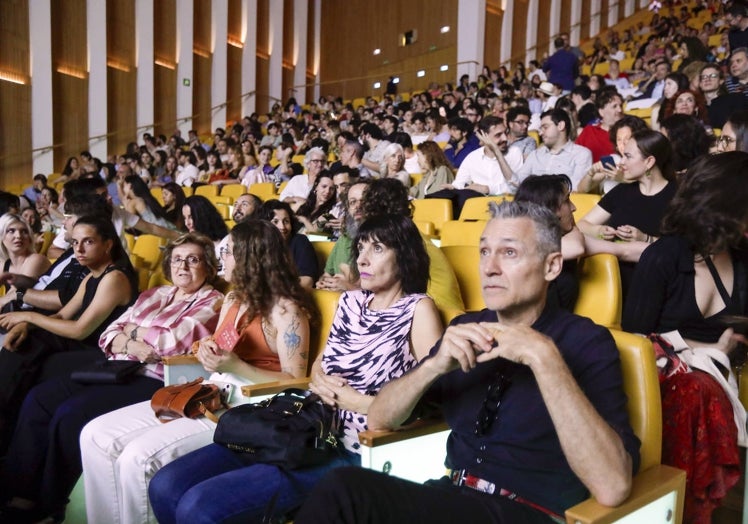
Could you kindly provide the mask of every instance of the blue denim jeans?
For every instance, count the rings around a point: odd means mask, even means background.
[[[273,517],[282,516],[299,507],[316,484],[329,470],[339,467],[360,465],[360,456],[346,451],[325,465],[301,470],[285,471],[273,465],[261,464],[248,465],[235,453],[217,444],[212,444],[182,457],[162,468],[151,480],[149,488],[149,497],[155,516],[160,524],[180,523],[261,522],[272,499],[276,496],[272,513]]]

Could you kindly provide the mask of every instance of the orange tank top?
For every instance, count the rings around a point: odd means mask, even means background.
[[[256,315],[251,321],[247,323],[239,333],[238,341],[232,351],[244,361],[260,369],[279,372],[281,369],[279,358],[270,348],[267,343],[262,328],[262,319],[261,315]],[[240,305],[235,303],[230,306],[229,311],[221,324],[216,331],[216,335],[223,330],[237,325],[237,317]],[[246,315],[242,315],[242,321]],[[240,327],[244,322],[239,323]]]

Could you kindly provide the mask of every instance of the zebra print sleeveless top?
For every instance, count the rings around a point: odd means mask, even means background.
[[[409,337],[416,304],[428,295],[424,294],[412,294],[404,296],[387,309],[374,311],[367,308],[373,293],[363,290],[342,293],[322,359],[322,369],[326,374],[344,377],[350,386],[361,393],[374,396],[385,383],[401,376],[416,365],[417,361],[410,351]],[[367,416],[339,408],[339,439],[350,452],[359,453],[358,432],[367,429]]]

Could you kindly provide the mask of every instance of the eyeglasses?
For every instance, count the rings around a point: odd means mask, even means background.
[[[508,366],[504,366],[497,374],[495,380],[488,387],[486,396],[477,417],[475,424],[475,435],[480,437],[485,435],[497,419],[499,408],[504,395],[511,384],[511,378],[506,372]]]
[[[312,159],[308,162],[311,163],[316,163],[323,164],[325,162],[324,159]]]
[[[514,120],[510,122],[520,125],[529,125],[529,120]]]
[[[233,254],[232,250],[227,247],[229,246],[222,246],[219,251],[220,256],[221,258],[225,258],[229,256],[233,256]]]
[[[719,74],[717,73],[711,73],[709,74],[704,74],[700,75],[700,79],[702,80],[715,79],[719,78]]]
[[[185,262],[189,268],[193,268],[198,266],[203,260],[199,257],[194,255],[190,255],[182,259],[181,257],[171,258],[170,263],[171,267],[181,267]]]
[[[732,143],[736,142],[736,139],[729,136],[723,135],[717,139],[717,143],[721,144],[725,146],[729,146]]]

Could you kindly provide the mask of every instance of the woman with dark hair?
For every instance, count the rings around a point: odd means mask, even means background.
[[[741,151],[748,152],[748,109],[731,114],[723,127],[721,135],[717,140],[717,144],[719,152],[736,151]]]
[[[228,229],[223,219],[214,206],[206,197],[199,195],[194,195],[185,199],[182,209],[182,213],[185,227],[188,232],[197,232],[207,236],[216,243],[220,242],[228,233]]]
[[[671,72],[666,76],[663,91],[663,96],[656,104],[652,106],[651,115],[651,128],[656,131],[659,130],[659,122],[673,112],[666,108],[674,106],[675,97],[678,93],[689,89],[689,82],[688,77],[681,73]],[[665,113],[669,110],[669,114]]]
[[[429,194],[439,190],[443,184],[451,184],[455,178],[450,164],[443,151],[436,142],[428,140],[419,145],[417,152],[418,162],[423,175],[419,183],[410,189],[410,196],[417,199],[425,198]]]
[[[645,121],[638,117],[631,115],[625,115],[612,125],[609,131],[609,138],[617,154],[611,155],[615,163],[612,168],[609,164],[603,165],[600,160],[592,165],[578,185],[578,191],[585,193],[606,193],[621,181],[621,173],[617,166],[624,154],[624,149],[633,134],[638,131],[649,129]]]
[[[93,384],[79,383],[68,377],[59,377],[43,382],[30,391],[22,406],[17,430],[11,443],[8,457],[2,470],[3,494],[16,496],[15,507],[23,500],[35,503],[23,513],[38,520],[49,515],[61,520],[67,499],[81,471],[79,435],[84,425],[101,414],[135,403],[150,399],[154,392],[163,385],[163,357],[188,353],[193,342],[209,335],[215,330],[222,294],[210,286],[218,269],[211,240],[199,234],[186,234],[171,242],[165,249],[163,267],[164,274],[174,285],[155,287],[141,294],[135,304],[108,326],[99,339],[99,347],[109,360],[126,360],[147,362],[130,382],[119,384]]]
[[[180,231],[184,227],[183,220],[182,210],[186,198],[182,187],[174,182],[169,182],[163,186],[162,191],[163,209],[166,219],[177,226]]]
[[[319,275],[319,269],[316,255],[309,239],[304,235],[298,233],[300,226],[289,204],[274,199],[264,202],[258,214],[260,219],[268,221],[279,230],[289,248],[292,260],[298,272],[301,285],[306,289],[311,290]]]
[[[20,311],[0,315],[0,327],[9,331],[5,336],[4,349],[0,354],[0,452],[3,451],[3,437],[9,436],[17,411],[30,388],[37,383],[38,379],[64,375],[84,363],[88,363],[99,358],[98,340],[100,335],[137,297],[137,277],[110,218],[103,216],[80,217],[72,230],[72,245],[77,262],[91,271],[82,281],[73,297],[53,317],[30,311]]]
[[[74,156],[68,158],[62,171],[61,175],[62,175],[58,181],[63,182],[76,179],[82,174],[82,170],[78,158]]]
[[[712,141],[703,125],[694,117],[683,114],[673,114],[661,122],[661,133],[670,140],[673,151],[673,168],[677,175],[683,174],[699,157],[708,154]]]
[[[208,183],[211,178],[214,174],[218,173],[224,169],[224,167],[220,157],[220,153],[216,150],[209,150],[206,155],[206,162],[204,166],[200,171],[200,175],[197,182],[204,183]]]
[[[223,305],[215,334],[200,340],[193,349],[204,368],[213,373],[211,380],[232,384],[247,384],[306,377],[311,323],[316,319],[316,311],[310,297],[300,286],[284,241],[276,229],[266,222],[251,219],[234,226],[222,255],[225,277],[233,286]],[[80,438],[86,492],[87,514],[89,522],[155,522],[147,497],[148,484],[156,471],[177,458],[212,442],[216,424],[207,418],[180,418],[163,425],[155,416],[147,400],[95,418],[83,430]]]
[[[269,464],[247,464],[238,454],[217,444],[211,444],[180,459],[162,469],[151,482],[149,494],[158,521],[162,523],[186,522],[195,517],[197,507],[205,522],[222,522],[228,519],[244,522],[260,522],[272,498],[274,502],[272,519],[285,516],[300,506],[313,486],[332,468],[360,464],[358,432],[366,429],[366,412],[375,395],[386,382],[404,374],[426,355],[441,333],[441,322],[434,303],[425,293],[429,275],[429,262],[423,241],[413,222],[405,216],[380,216],[363,222],[353,243],[352,259],[356,261],[362,289],[342,293],[325,350],[314,363],[310,389],[338,411],[339,438],[344,448],[340,455],[323,465],[299,470],[287,471]],[[216,498],[217,490],[225,493],[228,481],[232,487],[232,497]]]
[[[306,234],[318,232],[323,233],[332,233],[326,229],[326,225],[329,220],[336,218],[331,212],[337,200],[336,189],[333,180],[333,176],[328,170],[323,170],[317,176],[305,203],[300,206],[296,213],[296,217],[303,226],[303,231],[299,231]]]
[[[678,190],[662,221],[662,238],[643,252],[632,282],[628,299],[624,305],[622,327],[627,331],[645,334],[662,333],[686,363],[700,371],[663,376],[663,462],[687,471],[687,486],[684,522],[709,522],[712,510],[719,506],[723,497],[740,478],[740,459],[737,445],[747,445],[745,411],[739,401],[731,366],[745,358],[746,337],[735,333],[728,318],[735,315],[745,317],[748,313],[748,254],[746,250],[748,185],[744,181],[748,167],[748,152],[729,152],[718,155],[707,155],[698,160],[680,179]]]
[[[177,158],[172,155],[164,159],[163,169],[161,172],[152,183],[151,185],[157,187],[162,187],[170,183],[174,183],[176,179],[178,172],[177,168],[178,164]]]
[[[127,211],[138,216],[145,221],[169,229],[176,229],[175,223],[169,222],[163,208],[151,193],[147,185],[140,176],[134,175],[130,175],[122,179],[118,179],[118,190],[122,204]]]
[[[707,49],[700,39],[694,36],[686,36],[681,39],[681,42],[679,48],[679,52],[682,60],[678,68],[678,72],[684,72],[684,69],[690,64],[696,62],[707,62],[707,57],[708,51]]]
[[[620,167],[624,183],[618,185],[605,194],[597,205],[580,220],[579,227],[585,235],[606,240],[651,243],[660,236],[660,224],[664,211],[675,193],[676,187],[672,162],[672,149],[669,141],[661,133],[649,130],[643,130],[634,134],[625,147]],[[633,265],[621,263],[621,274],[624,296],[633,270]]]

